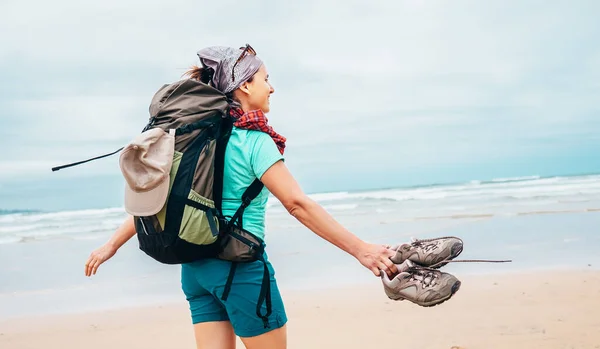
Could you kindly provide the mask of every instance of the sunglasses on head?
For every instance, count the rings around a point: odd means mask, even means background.
[[[232,68],[232,82],[235,82],[235,77],[234,70],[237,64],[248,54],[256,55],[256,51],[248,44],[247,43],[245,47],[240,47],[240,49],[244,49],[243,50],[239,57],[236,61]]]

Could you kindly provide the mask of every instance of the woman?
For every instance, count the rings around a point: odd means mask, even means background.
[[[265,211],[269,192],[273,194],[297,220],[318,235],[354,257],[376,276],[382,276],[381,272],[386,273],[386,278],[398,273],[398,267],[390,258],[398,255],[396,251],[384,246],[363,241],[336,222],[322,207],[305,195],[284,163],[285,138],[268,126],[265,114],[270,111],[269,99],[274,90],[270,83],[267,68],[248,44],[245,48],[210,47],[197,52],[204,67],[195,67],[187,73],[191,79],[203,80],[227,95],[232,106],[232,116],[236,119],[225,155],[223,198],[223,215],[232,215],[239,206],[242,192],[257,178],[266,186],[259,196],[253,200],[243,215],[244,227],[264,240],[265,232]],[[255,313],[257,298],[260,290],[263,273],[262,263],[241,263],[237,269],[227,302],[220,299],[230,268],[230,262],[216,259],[210,259],[182,265],[181,274],[182,289],[189,303],[198,348],[223,349],[235,349],[235,335],[239,336],[247,348],[286,348],[286,312],[275,280],[273,266],[267,261],[270,273],[272,313],[267,327]],[[111,258],[122,245],[135,235],[134,222],[130,216],[118,229],[107,243],[92,253],[86,264],[86,276],[94,275],[101,264]],[[417,248],[410,247],[407,251],[424,253]],[[440,246],[438,252],[446,247]]]

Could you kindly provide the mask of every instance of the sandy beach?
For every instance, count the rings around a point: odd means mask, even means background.
[[[600,271],[572,271],[558,270],[553,272],[533,272],[464,277],[461,289],[450,301],[433,308],[422,308],[406,301],[394,302],[386,298],[377,279],[372,284],[346,288],[308,291],[283,290],[289,316],[289,348],[448,348],[456,347],[468,349],[517,348],[557,348],[600,348]],[[71,348],[194,348],[194,340],[185,302],[140,308],[123,308],[110,311],[13,319],[0,322],[0,349]]]

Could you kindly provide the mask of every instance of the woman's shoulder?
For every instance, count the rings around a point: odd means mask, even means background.
[[[239,128],[233,125],[232,132],[246,137],[259,138],[265,137],[265,135],[268,139],[270,136],[266,133],[262,131],[249,129]]]
[[[264,164],[270,165],[274,162],[283,158],[278,149],[274,141],[268,133],[256,130],[241,129],[234,126],[230,140],[231,146],[236,148],[236,153],[246,158],[251,166],[263,167]]]
[[[232,137],[235,137],[241,142],[247,146],[252,146],[252,147],[258,143],[269,142],[273,142],[273,141],[269,134],[258,130],[254,130],[244,129],[236,127],[233,127],[232,132]]]

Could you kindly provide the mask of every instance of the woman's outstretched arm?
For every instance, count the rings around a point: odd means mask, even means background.
[[[393,276],[397,271],[397,267],[388,259],[396,253],[382,245],[372,244],[365,242],[339,224],[328,212],[304,193],[285,165],[283,161],[278,161],[265,172],[261,179],[263,183],[274,196],[278,198],[288,212],[309,229],[319,236],[353,256],[364,266],[373,272],[376,276],[380,276],[380,269]]]

